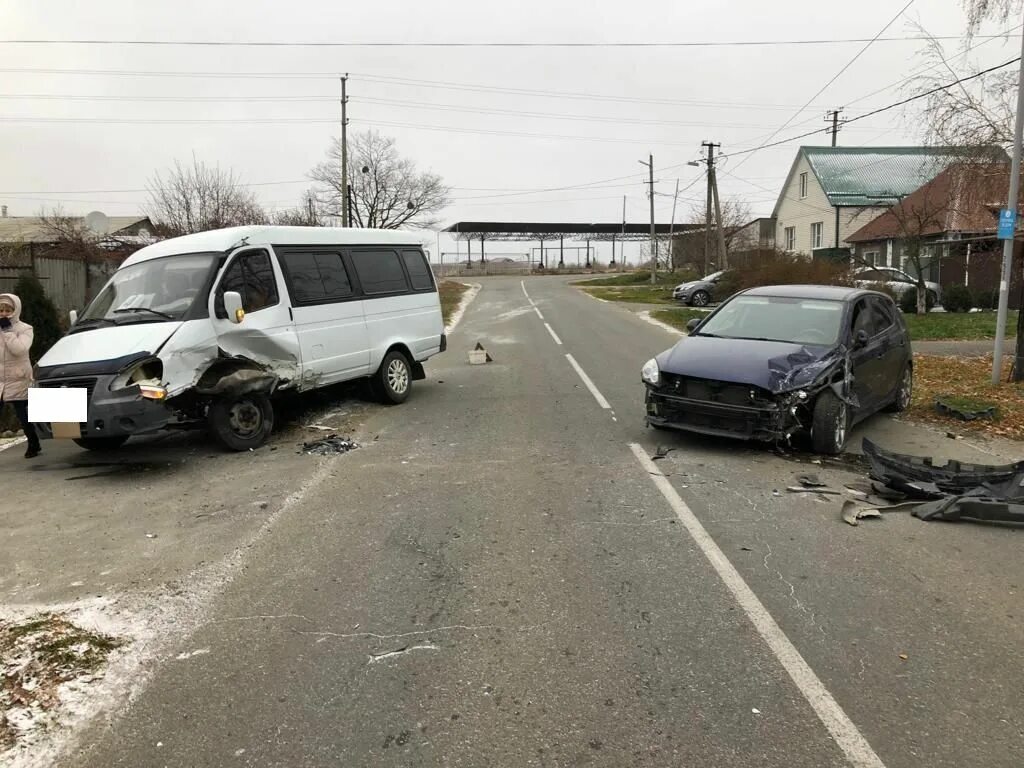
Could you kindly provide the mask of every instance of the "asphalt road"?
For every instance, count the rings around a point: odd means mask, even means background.
[[[896,513],[853,529],[839,521],[838,504],[785,493],[795,474],[813,470],[834,486],[863,474],[854,459],[815,465],[740,444],[659,433],[644,429],[639,367],[675,337],[553,279],[490,278],[408,404],[373,415],[361,432],[367,447],[338,458],[295,457],[321,468],[312,475],[289,458],[276,473],[270,454],[259,460],[260,480],[282,494],[304,482],[269,530],[248,547],[243,565],[191,634],[175,639],[143,692],[122,715],[85,733],[81,748],[63,766],[703,766],[1019,766],[1024,763],[1022,584],[1021,531],[975,525],[927,523]],[[480,340],[495,358],[486,366],[467,366],[465,352]],[[649,462],[658,444],[675,448],[665,460]],[[236,484],[237,503],[252,501]]]

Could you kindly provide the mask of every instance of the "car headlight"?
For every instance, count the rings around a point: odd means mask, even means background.
[[[641,376],[643,381],[653,386],[657,387],[660,383],[660,370],[656,359],[652,358],[643,365],[641,372]]]
[[[154,357],[130,364],[121,370],[118,375],[110,384],[110,389],[114,391],[134,386],[139,386],[143,397],[154,399],[162,399],[163,395],[156,394],[156,390],[163,390],[160,386],[163,369],[162,363],[158,358]]]

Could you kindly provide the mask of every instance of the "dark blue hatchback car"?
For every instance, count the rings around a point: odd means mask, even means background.
[[[882,409],[904,410],[910,403],[913,382],[911,344],[903,317],[888,295],[861,289],[829,286],[793,285],[760,287],[737,293],[703,320],[691,320],[689,335],[645,364],[641,375],[646,388],[646,420],[653,427],[765,441],[787,441],[796,433],[808,433],[815,452],[831,454],[842,452],[851,425]]]

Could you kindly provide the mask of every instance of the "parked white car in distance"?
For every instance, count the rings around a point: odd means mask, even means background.
[[[863,288],[869,288],[877,284],[883,284],[888,287],[899,297],[909,290],[916,290],[917,281],[910,275],[896,267],[867,267],[856,270],[853,275],[857,286]],[[926,288],[931,295],[936,306],[941,305],[942,294],[940,284],[926,280],[925,284]]]

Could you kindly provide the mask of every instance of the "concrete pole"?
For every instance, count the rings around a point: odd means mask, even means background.
[[[347,116],[347,95],[346,90],[347,78],[347,74],[341,78],[341,112],[342,116],[341,123],[341,173],[342,177],[341,181],[343,194],[342,207],[342,227],[350,227],[350,189],[348,181]]]
[[[1011,273],[1012,269],[1015,239],[1012,238],[1004,241],[1002,270],[1001,274],[992,377],[992,382],[995,386],[1000,382]],[[1016,214],[1018,206],[1022,152],[1022,139],[1024,139],[1024,38],[1022,38],[1022,54],[1018,84],[1015,129],[1007,208]],[[1020,380],[1024,375],[1021,366],[1022,339],[1017,338],[1015,379]]]

